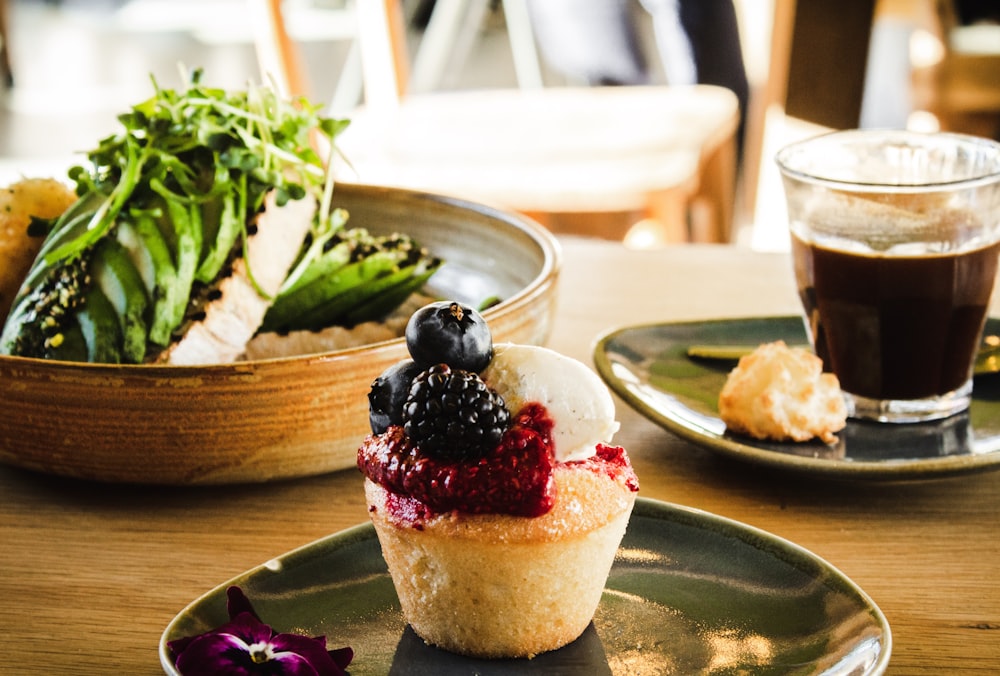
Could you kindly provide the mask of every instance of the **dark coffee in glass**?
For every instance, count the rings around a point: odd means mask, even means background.
[[[853,416],[891,422],[910,422],[945,417],[969,408],[972,386],[972,367],[997,275],[1000,252],[1000,143],[961,135],[874,131],[849,131],[830,134],[787,147],[778,154],[788,203],[795,275],[810,337],[826,368],[837,375]]]

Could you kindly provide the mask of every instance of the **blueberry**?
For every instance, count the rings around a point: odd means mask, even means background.
[[[396,363],[387,369],[373,382],[368,396],[369,402],[369,417],[371,429],[374,434],[383,434],[390,425],[403,425],[402,412],[412,381],[422,370],[413,360],[407,359]]]
[[[475,310],[454,301],[440,301],[425,306],[413,313],[407,325],[405,333],[407,346],[413,360],[425,367],[444,362],[453,368],[479,373],[489,365],[493,349],[491,333],[483,317]]]

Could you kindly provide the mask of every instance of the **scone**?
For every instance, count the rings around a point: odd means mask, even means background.
[[[617,428],[612,397],[596,375],[581,363],[544,348],[506,344],[493,346],[482,317],[457,303],[436,303],[415,313],[406,332],[412,358],[391,368],[374,383],[370,396],[372,432],[359,450],[358,463],[364,475],[369,510],[407,622],[425,642],[460,654],[491,658],[529,657],[564,646],[580,636],[592,620],[634,504],[638,483],[625,449],[607,444]],[[445,319],[427,317],[442,310]]]
[[[789,348],[782,340],[760,345],[754,352],[741,358],[738,364],[730,373],[719,397],[719,415],[730,431],[765,440],[802,442],[817,438],[828,444],[837,443],[836,433],[846,426],[847,410],[836,375],[822,372],[822,360],[804,348]]]

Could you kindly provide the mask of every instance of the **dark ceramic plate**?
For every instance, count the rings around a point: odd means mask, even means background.
[[[168,640],[201,633],[227,621],[225,591],[230,584],[241,585],[263,620],[276,630],[328,636],[328,647],[352,646],[356,655],[349,669],[352,676],[396,674],[447,676],[451,674],[579,674],[583,675],[655,673],[854,674],[882,674],[891,653],[891,633],[885,617],[872,600],[846,576],[801,547],[749,526],[700,511],[639,498],[592,624],[575,643],[529,660],[484,661],[457,656],[425,645],[405,624],[372,527],[366,523],[283,555],[216,588],[184,609],[167,627],[160,641],[161,662],[167,674],[176,674],[165,647]]]
[[[596,368],[607,384],[632,407],[657,424],[687,440],[736,459],[839,478],[887,480],[931,478],[1000,468],[1000,373],[975,378],[972,405],[968,412],[940,421],[914,424],[886,424],[849,420],[836,445],[809,443],[770,443],[728,433],[718,413],[717,399],[733,363],[690,358],[686,352],[691,345],[751,345],[781,339],[792,345],[808,342],[800,317],[773,317],[643,325],[619,329],[600,337],[594,352]],[[989,319],[986,333],[1000,333],[1000,319]]]

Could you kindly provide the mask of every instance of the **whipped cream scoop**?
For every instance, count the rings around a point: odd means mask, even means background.
[[[553,422],[552,434],[556,459],[561,462],[586,459],[594,455],[598,444],[610,442],[619,427],[611,394],[598,375],[581,362],[546,348],[527,345],[502,343],[494,345],[493,360],[482,374],[482,379],[503,398],[512,415],[528,403],[534,402],[545,406]]]

